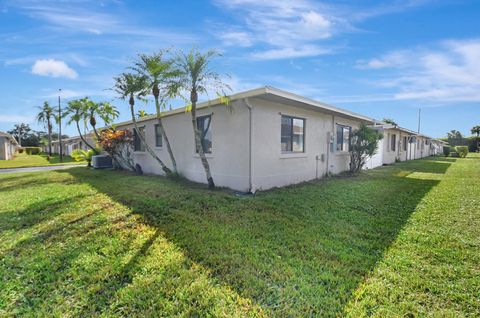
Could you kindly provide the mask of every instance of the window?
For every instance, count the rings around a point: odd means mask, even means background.
[[[391,151],[395,151],[396,149],[396,134],[392,134],[390,140],[390,147]]]
[[[403,150],[406,151],[407,151],[408,137],[404,136],[406,137],[403,137]]]
[[[201,133],[201,142],[204,153],[211,153],[212,151],[212,138],[211,119],[211,115],[207,115],[207,116],[198,117],[197,120],[197,129],[199,129]],[[197,151],[198,153],[198,148]]]
[[[281,118],[281,152],[304,152],[305,124],[305,119],[298,118],[282,115]]]
[[[134,151],[144,152],[145,150],[145,146],[142,142],[140,138],[136,129],[134,129]],[[139,131],[142,136],[146,136],[144,134],[144,127],[138,127]]]
[[[162,135],[161,130],[159,124],[155,124],[154,128],[155,132],[155,146],[158,147],[162,147],[163,143]]]
[[[337,124],[336,129],[336,146],[337,144],[336,150],[339,151],[343,151],[348,152],[350,147],[350,143],[351,127]]]

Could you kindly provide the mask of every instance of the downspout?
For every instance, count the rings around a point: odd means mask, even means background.
[[[253,188],[253,155],[252,151],[253,145],[252,147],[253,139],[253,132],[252,134],[253,126],[252,122],[253,120],[253,113],[252,115],[253,107],[248,98],[244,98],[244,104],[247,108],[249,111],[249,191],[250,193],[254,193]]]
[[[334,120],[335,122],[334,115],[332,115],[332,119],[331,124],[332,124],[331,128],[331,132],[332,133],[328,134],[327,143],[327,149],[326,168],[326,175],[328,178],[330,171],[329,173],[330,159],[330,153],[332,145],[332,142],[331,142],[334,137],[335,129],[335,127]]]

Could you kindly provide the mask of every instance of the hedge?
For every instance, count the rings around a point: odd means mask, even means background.
[[[465,158],[468,154],[469,150],[468,146],[457,146],[456,145],[455,150],[461,158]]]
[[[40,153],[41,152],[41,148],[39,147],[25,147],[25,152],[29,155],[36,155]]]

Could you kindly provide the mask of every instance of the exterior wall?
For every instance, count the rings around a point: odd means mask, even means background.
[[[364,169],[372,169],[383,165],[383,151],[384,147],[385,137],[379,141],[377,147],[376,153],[370,158],[366,161]]]
[[[354,129],[359,127],[360,122],[341,117],[271,102],[261,99],[252,99],[253,109],[253,142],[252,147],[253,155],[252,162],[253,170],[252,191],[263,190],[287,185],[323,177],[328,173],[336,174],[349,169],[349,153],[345,152],[330,151],[329,135],[336,136],[335,123],[350,126]],[[304,153],[281,153],[281,114],[305,119]]]
[[[229,106],[218,105],[197,110],[197,117],[212,114],[211,128],[212,132],[212,153],[206,155],[211,168],[212,176],[217,186],[226,187],[241,191],[249,191],[249,111],[242,101],[237,100],[232,102]],[[179,173],[188,179],[197,182],[206,183],[206,176],[199,157],[195,151],[193,130],[190,113],[182,113],[162,118],[162,120],[176,160]],[[156,118],[138,123],[140,127],[144,126],[146,141],[169,168],[173,167],[163,139],[163,147],[159,148],[155,147],[155,131],[154,126],[157,122]],[[134,152],[134,162],[139,164],[145,173],[154,174],[164,174],[157,161],[146,152]],[[118,129],[133,129],[133,124],[117,126]]]
[[[11,142],[9,138],[2,136],[0,136],[0,160],[10,160],[14,158],[17,148],[15,144]]]

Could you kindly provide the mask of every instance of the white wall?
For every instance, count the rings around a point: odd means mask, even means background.
[[[303,109],[271,102],[261,99],[252,99],[254,128],[253,135],[253,178],[252,182],[253,190],[264,190],[274,187],[278,187],[323,177],[327,172],[327,164],[329,173],[335,174],[349,169],[349,154],[335,151],[332,154],[329,150],[328,132],[336,136],[335,123],[350,126],[354,129],[358,128],[360,122],[311,110]],[[305,118],[305,136],[304,141],[305,153],[282,154],[281,149],[281,115]]]
[[[0,160],[10,160],[14,158],[17,148],[17,146],[11,142],[9,138],[2,136],[0,136]]]
[[[212,114],[211,128],[212,132],[212,153],[207,155],[214,181],[217,186],[226,187],[241,191],[249,191],[249,171],[248,167],[249,157],[248,147],[249,139],[249,115],[247,107],[240,101],[233,101],[229,106],[219,105],[197,110],[197,116]],[[162,120],[176,160],[179,173],[188,179],[197,182],[206,183],[206,176],[199,157],[195,151],[193,130],[190,113],[182,113],[164,117]],[[157,122],[156,118],[139,123],[139,127],[145,126],[145,136],[146,140],[160,158],[171,168],[172,166],[164,139],[162,148],[155,148],[155,133],[154,126]],[[134,161],[140,165],[145,173],[154,174],[163,174],[161,167],[147,152],[134,152]],[[117,126],[118,129],[128,128],[133,130],[133,124]]]

